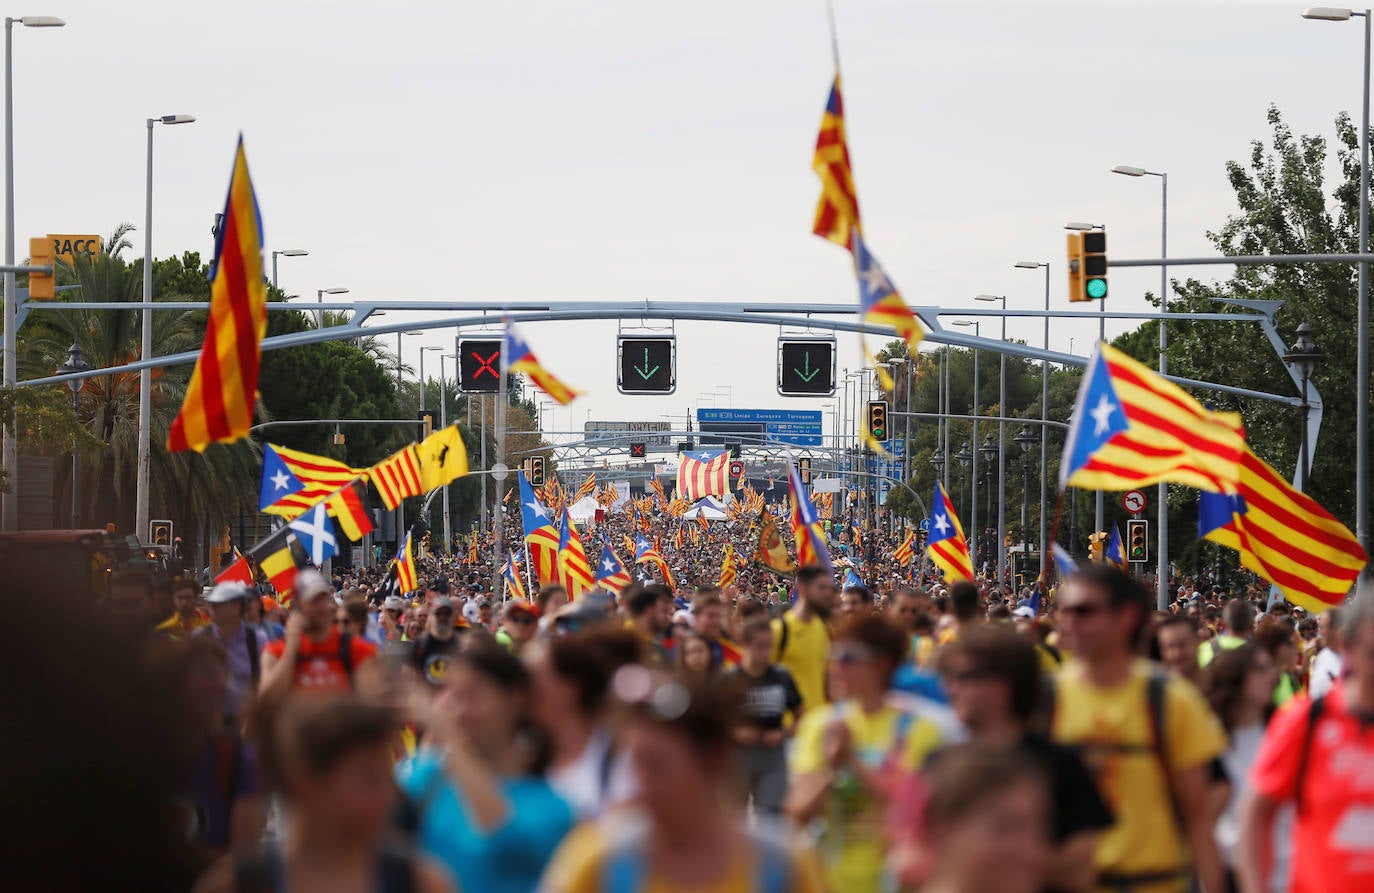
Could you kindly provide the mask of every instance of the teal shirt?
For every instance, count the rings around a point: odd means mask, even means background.
[[[575,820],[572,808],[539,776],[503,778],[500,784],[509,804],[507,822],[486,832],[476,826],[453,784],[440,776],[443,770],[440,756],[431,751],[423,751],[398,767],[398,779],[401,789],[424,806],[417,841],[420,848],[445,864],[457,879],[460,890],[488,893],[533,893],[546,866],[563,837],[572,827]]]

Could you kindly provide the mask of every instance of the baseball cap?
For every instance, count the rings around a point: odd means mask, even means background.
[[[316,596],[328,594],[331,588],[329,582],[318,572],[312,569],[306,569],[298,572],[292,587],[296,597],[304,602],[313,601]]]
[[[539,616],[538,612],[532,605],[525,601],[520,599],[513,599],[507,603],[503,609],[503,614],[508,617],[517,613],[525,613],[537,618]]]
[[[431,603],[431,608],[434,610],[444,608],[452,610],[453,606],[452,601],[446,596],[441,595],[433,599]]]
[[[1019,606],[1012,613],[1013,618],[1034,619],[1036,615],[1034,610],[1028,606]]]
[[[392,595],[385,598],[383,605],[383,610],[394,611],[404,611],[406,607],[406,603],[404,599],[396,595]]]
[[[206,602],[210,604],[224,604],[241,600],[245,602],[251,598],[252,594],[246,585],[236,582],[224,582],[215,585],[205,598]]]

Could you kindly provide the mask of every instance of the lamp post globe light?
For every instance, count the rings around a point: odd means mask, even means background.
[[[966,441],[955,454],[952,458],[960,467],[960,474],[959,478],[960,484],[959,500],[961,509],[963,503],[965,488],[965,478],[967,470],[974,458],[974,453],[969,449],[969,445]]]
[[[1300,455],[1298,469],[1298,490],[1306,492],[1310,474],[1310,454],[1308,425],[1310,416],[1309,383],[1314,370],[1325,358],[1325,351],[1317,345],[1312,336],[1312,330],[1305,321],[1296,330],[1297,338],[1283,356],[1284,362],[1292,367],[1299,377],[1301,385],[1301,412]]]
[[[1030,542],[1028,530],[1029,524],[1029,509],[1031,501],[1030,476],[1030,453],[1039,438],[1030,429],[1029,425],[1024,424],[1012,440],[1021,448],[1022,453],[1023,483],[1023,497],[1021,517],[1021,542],[1026,545]]]

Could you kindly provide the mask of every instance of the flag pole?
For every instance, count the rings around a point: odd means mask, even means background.
[[[506,406],[508,401],[509,351],[509,320],[507,320],[503,336],[499,362],[501,373],[498,388],[498,399],[493,415],[493,420],[497,427],[497,464],[504,469],[506,456]],[[504,523],[501,501],[498,497],[495,501],[493,560],[492,591],[496,590],[498,580],[503,576],[499,556],[503,555]],[[502,603],[506,600],[504,587],[502,593]],[[504,482],[504,477],[497,482],[500,487]]]

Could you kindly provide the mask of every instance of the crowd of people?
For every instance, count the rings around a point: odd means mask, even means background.
[[[121,571],[59,649],[20,648],[36,686],[17,701],[14,719],[66,737],[57,747],[17,746],[7,803],[35,805],[2,847],[18,889],[91,889],[62,882],[98,856],[110,887],[215,891],[771,891],[1140,891],[1342,891],[1374,888],[1374,597],[1311,617],[1254,589],[1234,594],[1184,580],[1169,611],[1155,611],[1152,592],[1112,567],[1086,565],[1041,598],[985,583],[921,583],[884,557],[865,585],[812,565],[787,582],[742,563],[734,583],[717,586],[719,541],[674,551],[675,588],[657,577],[571,599],[560,585],[543,585],[526,600],[490,590],[489,567],[428,556],[422,590],[397,596],[378,571],[298,572],[292,591],[274,599],[240,583],[156,582],[141,571]],[[53,863],[42,829],[88,829],[105,840]],[[54,786],[101,816],[73,819],[41,799]],[[110,752],[92,759],[73,740]]]

